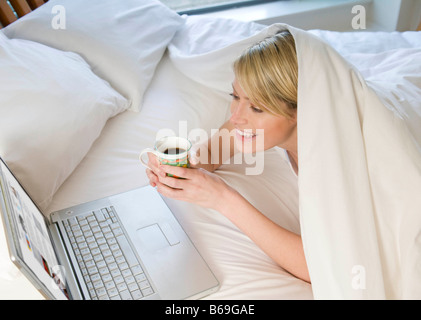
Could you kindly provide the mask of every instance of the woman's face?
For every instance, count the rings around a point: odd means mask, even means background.
[[[230,121],[234,126],[236,130],[235,134],[235,138],[237,149],[245,153],[257,152],[269,149],[276,146],[289,150],[297,150],[297,135],[296,128],[297,126],[296,119],[289,119],[281,115],[274,115],[257,107],[252,104],[236,80],[233,82],[233,99],[231,103],[231,116]]]

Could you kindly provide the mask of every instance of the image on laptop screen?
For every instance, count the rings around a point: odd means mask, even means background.
[[[64,269],[60,266],[55,253],[43,215],[34,204],[26,193],[2,161],[0,161],[1,170],[4,180],[1,186],[3,196],[8,194],[9,202],[5,198],[6,211],[13,235],[13,240],[18,256],[45,287],[58,299],[68,299],[68,294],[66,288],[64,277]]]

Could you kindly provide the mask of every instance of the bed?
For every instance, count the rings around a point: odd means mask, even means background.
[[[186,16],[181,17],[157,2],[140,0],[115,1],[51,0],[44,4],[40,1],[28,1],[32,6],[23,6],[22,17],[0,32],[0,44],[6,49],[0,52],[3,57],[2,74],[5,69],[9,78],[0,80],[0,154],[19,178],[45,215],[62,208],[148,185],[145,169],[139,164],[138,157],[141,150],[152,145],[158,135],[173,134],[197,140],[197,128],[203,129],[209,134],[229,117],[230,89],[233,76],[230,63],[240,52],[254,41],[280,28],[290,28],[284,25],[266,26],[226,19]],[[396,269],[354,261],[353,265],[367,267],[367,287],[359,291],[351,286],[359,269],[349,269],[349,289],[331,265],[324,262],[344,257],[338,252],[350,248],[353,238],[341,248],[332,244],[333,232],[321,240],[309,233],[305,245],[315,280],[312,285],[296,278],[278,266],[231,222],[216,212],[187,203],[164,199],[171,209],[220,282],[220,289],[204,299],[265,299],[384,298],[421,297],[419,288],[405,290],[404,285],[385,285],[372,289],[371,271],[381,269],[387,277],[398,276],[397,283],[404,283],[405,274]],[[297,180],[282,155],[282,150],[274,148],[264,153],[264,170],[255,175],[245,175],[246,169],[253,166],[245,162],[224,164],[216,173],[245,197],[257,208],[280,225],[298,234],[317,222],[307,215],[323,204],[316,202],[304,202],[301,195],[320,196],[299,185],[310,179],[321,179],[313,172],[325,171],[323,162],[303,173],[303,180]],[[297,37],[308,37],[333,49],[323,56],[355,71],[375,88],[376,75],[381,75],[385,80],[385,70],[399,70],[393,75],[401,77],[399,62],[415,72],[401,75],[414,86],[407,100],[420,109],[421,37],[417,32],[390,33],[310,31],[304,32],[291,27]],[[9,261],[3,232],[0,232],[0,299],[38,299],[42,297]],[[399,238],[402,244],[415,251],[420,248],[419,225],[407,230],[408,239]],[[409,145],[416,174],[412,186],[413,192],[419,191],[419,150]],[[409,250],[411,267],[406,274],[420,276],[418,255]],[[418,134],[419,117],[407,125]],[[420,219],[411,216],[408,222],[416,226]],[[371,235],[357,243],[364,245],[371,242]],[[419,206],[419,200],[412,201],[405,206]],[[348,227],[338,222],[338,233]],[[324,247],[313,250],[311,242]],[[0,15],[2,24],[8,25],[4,15]],[[380,261],[392,258],[381,254]],[[352,142],[350,137],[341,143],[347,144]],[[331,185],[319,184],[330,191]],[[21,5],[25,1],[9,1]],[[345,193],[352,196],[352,190]]]

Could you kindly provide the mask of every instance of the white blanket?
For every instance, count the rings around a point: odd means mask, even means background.
[[[346,60],[330,46],[310,33],[280,24],[259,30],[250,37],[222,45],[215,41],[202,50],[191,49],[181,36],[173,41],[169,48],[171,60],[179,70],[196,81],[218,90],[229,90],[233,75],[228,66],[245,47],[281,29],[288,28],[295,37],[299,63],[298,112],[299,193],[301,232],[315,298],[353,299],[366,298],[372,299],[421,298],[421,129],[421,83],[421,48],[415,48],[377,54],[357,53],[347,59],[356,61],[363,70],[365,63],[358,58],[368,59],[365,72],[366,79]]]
[[[316,298],[367,298],[374,299],[421,298],[421,196],[421,87],[421,49],[400,50],[382,60],[377,57],[378,66],[372,72],[367,81],[338,54],[324,43],[299,30],[291,29],[296,39],[299,60],[298,137],[300,174],[299,181],[301,228],[306,255],[313,286],[313,292]]]

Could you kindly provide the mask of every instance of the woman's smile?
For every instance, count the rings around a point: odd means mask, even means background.
[[[243,130],[236,128],[236,138],[242,141],[247,141],[252,140],[258,135],[254,133],[253,133],[251,129],[243,129]]]

